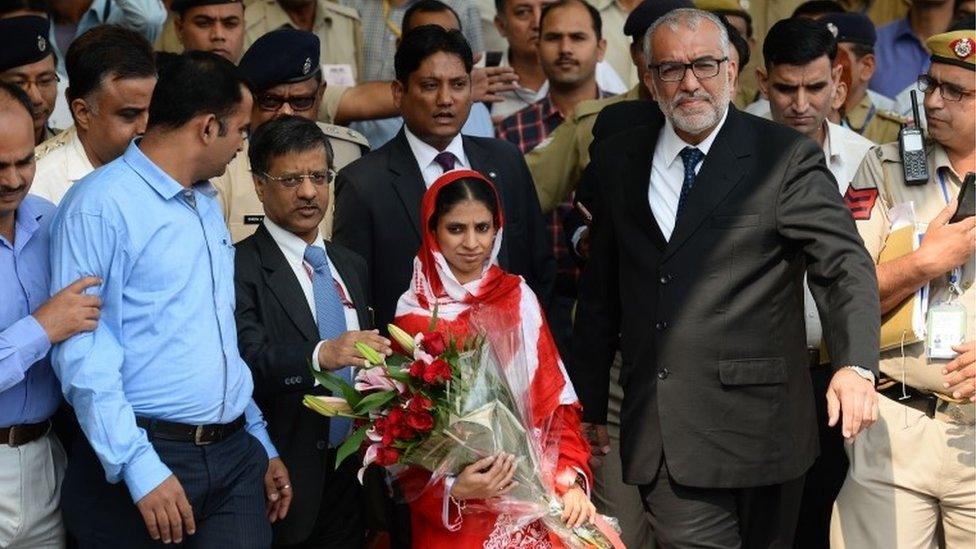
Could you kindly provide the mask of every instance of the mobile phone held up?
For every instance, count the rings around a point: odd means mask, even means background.
[[[970,172],[965,176],[958,197],[958,203],[956,211],[950,220],[950,223],[956,223],[972,216],[976,215],[976,173]]]

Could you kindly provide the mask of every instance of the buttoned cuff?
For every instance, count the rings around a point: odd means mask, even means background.
[[[588,225],[584,225],[576,229],[571,238],[571,242],[573,247],[573,250],[576,255],[580,255],[579,253],[578,246],[584,232],[584,231],[588,229]]]
[[[128,488],[133,501],[137,503],[173,473],[161,460],[151,445],[147,444],[145,449],[125,465],[122,472],[122,477]],[[112,482],[113,478],[108,480]]]
[[[322,340],[315,346],[312,353],[311,362],[312,367],[317,373],[322,371],[320,366],[319,359],[318,359],[321,346],[325,343],[325,340]],[[314,379],[313,387],[320,385],[318,379]]]
[[[13,324],[3,331],[6,338],[10,341],[16,342],[19,352],[24,359],[25,370],[46,356],[51,347],[51,343],[46,332],[33,315],[28,315]]]
[[[843,369],[851,369],[856,373],[863,378],[868,380],[873,384],[875,384],[876,380],[874,373],[870,370],[859,366],[853,365],[843,366],[842,370]]]

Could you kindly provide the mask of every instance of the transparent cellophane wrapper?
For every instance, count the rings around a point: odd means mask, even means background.
[[[490,331],[483,327],[480,335],[459,358],[460,380],[452,381],[449,388],[452,407],[444,429],[413,449],[404,458],[402,462],[431,471],[430,480],[422,490],[438,490],[446,476],[456,476],[468,465],[482,458],[503,452],[516,455],[517,464],[514,479],[519,485],[502,497],[464,502],[464,514],[484,512],[506,517],[504,527],[512,530],[501,535],[511,534],[539,520],[568,547],[614,547],[611,541],[594,525],[588,523],[574,529],[569,529],[561,519],[562,503],[553,488],[559,449],[558,442],[562,426],[552,416],[543,426],[532,428],[531,380],[523,349],[521,333],[516,330]],[[612,528],[619,532],[615,519],[602,517]],[[404,496],[410,501],[421,493],[411,493],[406,488]]]

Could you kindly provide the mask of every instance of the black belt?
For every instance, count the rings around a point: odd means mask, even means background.
[[[889,387],[877,390],[880,394],[898,403],[920,411],[930,418],[934,418],[938,402],[938,398],[934,394],[921,392],[909,386],[898,383],[894,383]]]
[[[0,444],[5,444],[14,447],[20,446],[37,440],[43,437],[49,432],[51,425],[50,419],[39,423],[16,425],[0,428]]]
[[[240,431],[245,426],[245,420],[243,414],[232,422],[225,424],[197,425],[190,425],[167,421],[140,417],[135,418],[137,425],[146,430],[149,439],[157,439],[181,442],[191,442],[197,445],[205,445],[221,441]]]

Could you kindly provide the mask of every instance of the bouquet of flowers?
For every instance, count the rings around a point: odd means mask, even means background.
[[[602,516],[596,523],[570,528],[561,521],[562,505],[553,488],[556,445],[547,443],[552,424],[542,429],[532,426],[528,374],[519,357],[518,344],[492,333],[492,343],[485,334],[459,340],[434,331],[435,317],[429,331],[411,336],[392,324],[389,333],[405,353],[386,358],[363,344],[356,345],[369,364],[357,372],[354,387],[329,372],[312,372],[321,384],[338,396],[305,396],[304,404],[321,415],[354,417],[355,431],[337,450],[337,465],[364,447],[360,477],[369,464],[384,466],[395,475],[411,465],[431,472],[430,483],[461,472],[466,466],[482,458],[504,452],[518,457],[514,479],[519,484],[505,496],[483,503],[489,511],[511,518],[509,527],[517,530],[539,519],[569,547],[622,547],[614,520]]]

